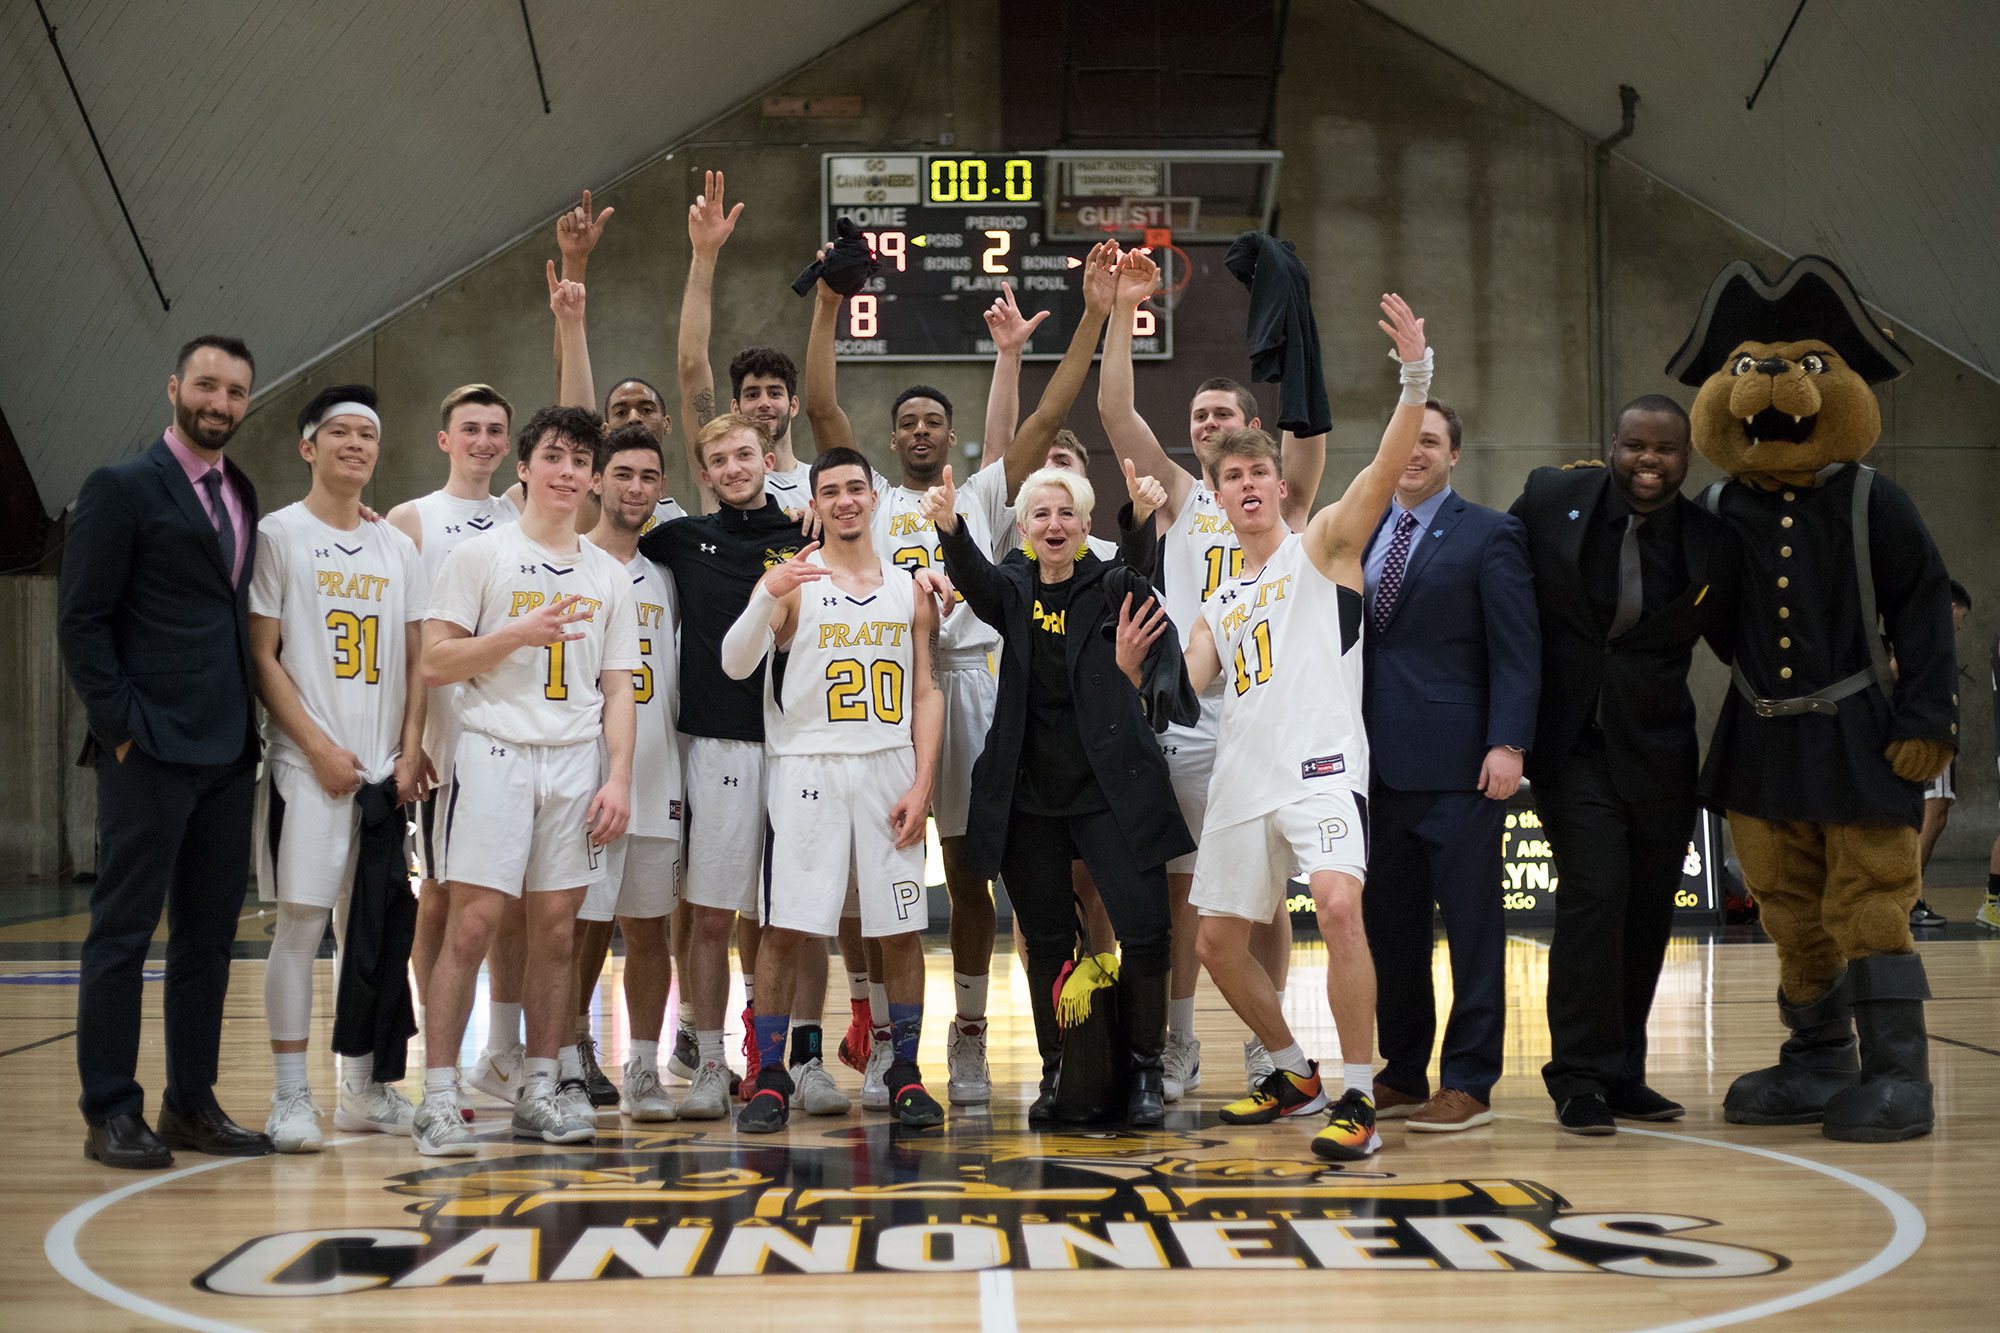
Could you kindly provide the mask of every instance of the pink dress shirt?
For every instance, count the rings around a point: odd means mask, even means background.
[[[168,426],[164,435],[166,443],[181,465],[205,510],[209,509],[209,495],[201,480],[210,470],[224,474],[220,490],[224,511],[223,516],[210,512],[211,520],[219,533],[224,522],[228,523],[234,539],[234,558],[231,571],[231,583],[240,583],[249,542],[254,536],[247,533],[242,500],[220,461],[210,464],[195,453],[179,435],[174,427]]]

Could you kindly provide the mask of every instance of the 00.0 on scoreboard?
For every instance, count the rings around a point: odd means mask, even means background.
[[[824,155],[822,238],[833,236],[837,219],[848,216],[863,230],[881,265],[866,290],[846,302],[840,318],[835,354],[846,360],[987,360],[995,353],[982,313],[1009,283],[1024,314],[1050,310],[1025,352],[1030,359],[1059,360],[1085,310],[1080,269],[1089,241],[1050,239],[1054,183],[1048,158],[1039,154]],[[1169,359],[1172,354],[1172,316],[1157,299],[1135,312],[1133,354],[1140,359]]]

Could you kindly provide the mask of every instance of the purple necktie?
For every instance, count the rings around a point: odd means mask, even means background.
[[[1373,621],[1377,632],[1385,629],[1400,593],[1417,519],[1413,512],[1405,511],[1399,516],[1393,537],[1388,549],[1374,600]]]

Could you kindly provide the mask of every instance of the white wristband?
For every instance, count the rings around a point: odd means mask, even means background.
[[[1402,387],[1399,403],[1406,405],[1421,406],[1427,402],[1434,369],[1434,349],[1426,347],[1422,361],[1415,362],[1399,362]]]

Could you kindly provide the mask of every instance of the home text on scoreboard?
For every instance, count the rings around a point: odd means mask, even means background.
[[[881,265],[864,291],[845,302],[837,331],[836,354],[845,360],[988,360],[996,352],[983,314],[1007,283],[1024,315],[1050,311],[1025,349],[1028,359],[1059,360],[1084,313],[1081,266],[1092,245],[1088,240],[1051,238],[1056,181],[1043,154],[886,154],[823,156],[822,237],[830,240],[840,217],[851,218],[864,232]],[[1134,312],[1134,358],[1164,360],[1172,356],[1172,313],[1157,297]],[[1147,201],[1135,199],[1120,220],[1149,217]],[[1104,226],[1104,233],[1137,243],[1132,227]],[[1171,280],[1173,256],[1161,251],[1165,276]]]

